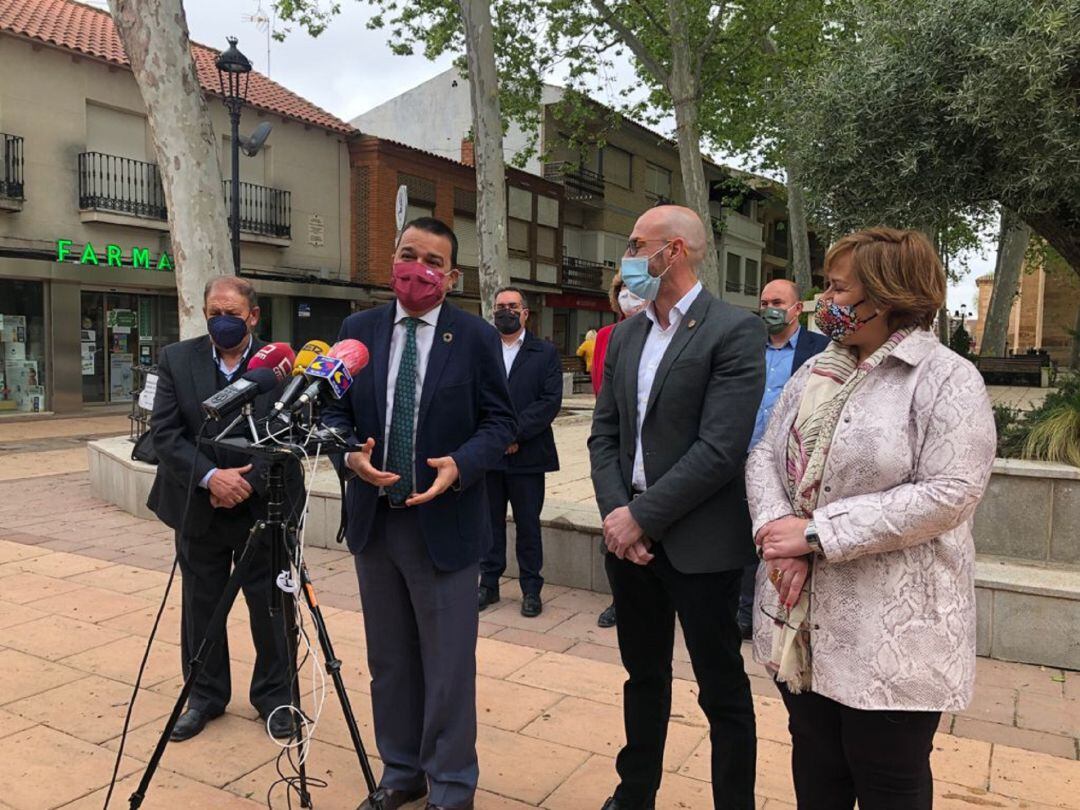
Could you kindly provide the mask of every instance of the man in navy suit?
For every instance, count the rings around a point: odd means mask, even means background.
[[[750,449],[760,440],[767,426],[773,408],[788,380],[806,361],[823,350],[830,342],[826,336],[801,328],[799,318],[803,308],[799,289],[793,281],[776,278],[763,288],[760,299],[760,314],[770,334],[765,347],[766,371],[766,388],[757,413]],[[757,564],[745,567],[741,587],[738,621],[743,638],[748,640],[752,634],[752,610]]]
[[[506,513],[508,500],[513,510],[516,552],[522,596],[521,613],[527,617],[537,617],[542,611],[541,591],[543,583],[541,572],[543,559],[540,517],[545,491],[545,473],[558,470],[559,463],[551,424],[560,410],[562,399],[562,370],[556,347],[537,338],[525,328],[529,312],[524,292],[514,287],[504,287],[497,292],[494,304],[494,322],[502,338],[502,355],[512,400],[518,415],[518,431],[498,469],[488,473],[487,486],[492,522],[491,543],[481,561],[479,610],[499,601],[499,580],[506,568]]]
[[[345,464],[356,477],[346,486],[347,541],[356,563],[365,624],[376,742],[384,767],[380,785],[385,792],[382,810],[392,810],[428,795],[428,810],[472,808],[479,773],[476,752],[475,652],[478,627],[476,595],[480,554],[490,535],[490,513],[483,480],[488,472],[499,465],[518,431],[503,369],[499,337],[491,325],[443,300],[456,281],[457,242],[453,230],[437,219],[420,217],[405,226],[395,252],[392,285],[397,301],[348,317],[338,338],[359,340],[369,348],[371,362],[356,376],[346,399],[327,413],[324,422],[353,432],[360,450],[346,454]]]

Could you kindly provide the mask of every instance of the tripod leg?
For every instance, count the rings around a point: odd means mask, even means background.
[[[266,528],[264,521],[252,526],[243,550],[236,562],[220,599],[208,623],[206,634],[200,642],[189,663],[189,670],[180,693],[137,788],[128,801],[130,810],[138,810],[144,800],[147,789],[160,762],[171,735],[204,664],[206,657],[225,635],[228,615],[250,567],[258,546],[258,540],[262,538]]]
[[[372,768],[362,740],[341,673],[341,661],[336,657],[325,621],[318,603],[314,588],[305,565],[301,562],[299,569],[300,582],[304,596],[315,625],[327,668],[334,684],[353,746],[359,762],[369,793],[369,804],[376,810],[382,805],[382,796],[377,787]]]
[[[302,718],[300,680],[297,657],[299,638],[299,630],[296,620],[296,600],[293,593],[277,587],[277,600],[271,599],[272,606],[276,602],[283,615],[287,659],[292,670],[291,677],[292,684],[291,695],[292,704],[297,718]],[[272,565],[271,570],[276,578],[277,573],[289,569],[284,552],[292,547],[290,533],[291,529],[278,523],[272,543]],[[304,808],[313,807],[308,785],[303,744],[298,758],[299,794],[300,806]],[[290,742],[302,740],[304,733],[303,722],[297,722]]]

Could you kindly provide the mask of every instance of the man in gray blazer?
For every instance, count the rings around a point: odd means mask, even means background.
[[[699,702],[710,724],[714,807],[747,810],[754,807],[756,740],[753,702],[743,663],[736,613],[742,568],[755,559],[743,478],[744,462],[764,384],[763,344],[767,333],[759,317],[716,300],[696,278],[707,244],[701,219],[691,209],[661,205],[642,214],[631,235],[621,269],[624,283],[651,303],[612,334],[589,442],[594,489],[603,520],[607,565],[617,613],[619,650],[629,677],[624,686],[625,745],[615,763],[621,782],[603,810],[652,810],[660,783],[672,684],[672,658],[676,614],[681,624],[699,688]]]

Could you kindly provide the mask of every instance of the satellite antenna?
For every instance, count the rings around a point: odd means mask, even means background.
[[[261,149],[265,143],[271,131],[272,127],[271,122],[265,122],[260,123],[249,137],[240,139],[240,147],[244,154],[250,157],[254,157]]]

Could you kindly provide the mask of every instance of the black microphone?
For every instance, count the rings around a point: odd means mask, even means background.
[[[279,384],[278,376],[272,368],[262,367],[248,371],[237,380],[201,403],[202,411],[210,418],[219,420],[261,395],[273,391]]]

